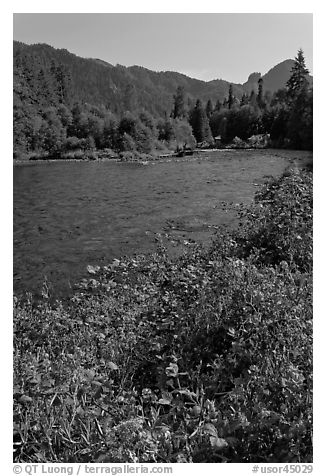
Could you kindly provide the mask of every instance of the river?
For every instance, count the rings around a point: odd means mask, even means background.
[[[55,295],[62,296],[71,292],[75,283],[85,275],[87,264],[103,265],[122,255],[147,252],[155,248],[154,234],[171,230],[172,234],[205,242],[210,239],[215,225],[234,223],[235,215],[222,210],[222,202],[252,202],[258,184],[262,183],[266,175],[280,175],[292,160],[308,157],[310,153],[304,152],[269,150],[229,150],[203,153],[185,159],[143,164],[107,162],[59,162],[14,166],[14,292],[20,294],[26,291],[39,293],[45,276],[51,285]]]

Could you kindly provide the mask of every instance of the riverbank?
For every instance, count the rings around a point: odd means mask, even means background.
[[[178,154],[174,152],[162,154],[144,154],[129,152],[119,153],[121,154],[109,155],[95,155],[91,158],[86,156],[83,158],[75,158],[73,157],[69,158],[61,157],[63,158],[43,156],[21,160],[13,159],[13,165],[32,165],[41,163],[72,162],[138,162],[140,163],[149,161],[154,162],[160,159],[169,159],[174,157],[178,157]]]
[[[223,148],[195,149],[191,154],[183,155],[179,153],[175,152],[160,154],[142,154],[129,152],[108,156],[103,155],[103,156],[90,159],[91,158],[53,158],[45,157],[31,158],[23,160],[13,159],[13,166],[45,164],[54,163],[70,163],[79,162],[83,163],[88,162],[108,162],[113,163],[118,162],[147,164],[148,163],[155,163],[161,161],[169,161],[172,159],[182,159],[186,160],[190,157],[196,157],[219,152],[242,152],[258,151],[264,154],[269,152],[275,155],[280,155],[284,154],[289,155],[290,159],[293,163],[291,155],[295,161],[296,155],[300,155],[299,161],[301,166],[307,163],[312,163],[312,151],[299,151],[287,149],[251,148],[232,148],[228,147]],[[302,155],[305,155],[305,163],[302,162]]]
[[[221,232],[208,249],[192,242],[186,245],[182,256],[172,259],[166,252],[164,242],[159,242],[156,253],[129,258],[117,259],[105,266],[88,268],[89,278],[84,280],[68,304],[50,304],[47,288],[43,290],[43,303],[14,303],[15,348],[14,365],[14,458],[16,462],[151,462],[158,463],[181,462],[312,462],[312,388],[312,173],[298,170],[270,181],[257,193],[254,205],[240,210],[242,226],[237,230]]]

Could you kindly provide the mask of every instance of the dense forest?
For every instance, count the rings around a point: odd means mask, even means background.
[[[119,65],[115,67],[103,61],[79,58],[65,50],[58,50],[43,44],[28,46],[14,41],[14,158],[40,157],[81,158],[96,158],[101,150],[107,155],[119,152],[135,152],[149,154],[199,146],[212,147],[233,143],[239,147],[252,136],[262,135],[268,137],[268,146],[312,149],[312,80],[306,67],[303,53],[300,49],[295,60],[282,62],[282,79],[289,77],[284,87],[271,93],[277,82],[277,66],[263,77],[258,73],[252,73],[244,85],[236,85],[219,79],[206,83],[178,73],[166,72],[157,73],[137,66],[127,68]]]

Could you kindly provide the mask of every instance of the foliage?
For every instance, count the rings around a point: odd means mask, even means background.
[[[290,77],[287,83],[287,88],[286,95],[288,107],[288,113],[287,136],[291,146],[300,149],[312,149],[313,143],[313,103],[312,92],[309,88],[308,76],[309,72],[305,65],[305,61],[302,49],[300,49],[294,63]]]
[[[256,204],[252,209],[241,212],[241,216],[245,217],[246,221],[242,227],[242,231],[237,234],[238,253],[243,257],[250,255],[255,257],[258,263],[278,265],[285,262],[304,273],[312,273],[312,228],[313,222],[312,205],[312,174],[308,172],[301,172],[295,169],[291,173],[287,172],[278,180],[272,179],[256,194]]]
[[[42,302],[14,300],[14,460],[18,462],[311,462],[312,394],[312,282],[311,277],[312,187],[311,172],[295,171],[267,183],[257,194],[255,204],[247,209],[240,208],[241,227],[233,232],[220,230],[209,248],[187,242],[178,258],[172,258],[167,251],[164,237],[158,237],[158,248],[155,254],[118,259],[104,267],[88,266],[88,277],[79,284],[79,289],[68,303],[53,302],[45,283]]]
[[[189,122],[192,127],[193,133],[197,143],[201,143],[205,141],[211,141],[212,139],[211,129],[210,128],[208,118],[206,112],[203,107],[200,100],[197,100],[196,104],[194,108],[190,113]]]
[[[56,50],[46,45],[26,45],[14,42],[14,156],[19,157],[32,155],[61,158],[70,154],[71,150],[65,148],[71,137],[86,140],[99,151],[109,148],[117,152],[137,151],[141,153],[154,153],[158,150],[170,150],[187,145],[195,147],[194,139],[199,143],[212,143],[212,137],[221,136],[222,144],[230,144],[237,136],[243,141],[256,134],[270,134],[272,146],[312,149],[312,91],[309,87],[309,79],[302,51],[298,52],[286,89],[277,92],[273,95],[263,92],[263,81],[259,74],[257,95],[253,89],[250,97],[236,85],[217,80],[209,83],[200,82],[172,73],[154,73],[142,68],[109,67],[92,60],[81,59],[63,50]],[[216,106],[213,112],[212,99],[216,100]],[[170,91],[167,102],[165,87]],[[186,128],[186,124],[192,126],[192,132]],[[153,91],[154,84],[161,85]],[[171,75],[178,75],[172,82]]]
[[[162,141],[169,142],[175,139],[175,132],[172,119],[165,118],[164,120],[160,119],[157,124],[158,134],[158,139]]]
[[[259,129],[260,117],[254,109],[254,108],[249,105],[245,105],[237,109],[223,109],[218,112],[214,112],[210,120],[210,126],[214,136],[221,135],[222,139],[224,143],[230,143],[236,136],[244,140],[248,139],[251,136],[258,133]]]
[[[262,110],[263,108],[264,110],[265,104],[263,96],[263,80],[261,77],[258,81],[258,88],[257,103],[258,107]]]
[[[213,107],[211,99],[209,99],[206,104],[206,108],[205,109],[208,120],[210,118],[213,112]]]
[[[302,49],[299,49],[294,65],[292,69],[290,78],[287,82],[287,90],[288,96],[291,100],[296,97],[298,93],[302,92],[302,90],[307,90],[309,84],[308,80],[308,76],[309,72],[305,65],[305,61]]]
[[[292,147],[299,149],[313,149],[313,101],[312,92],[303,89],[298,92],[295,98],[293,98],[289,111],[287,127],[287,136]]]
[[[227,103],[228,105],[228,109],[231,109],[234,103],[234,99],[233,90],[232,84],[230,84],[229,88],[228,99]]]
[[[177,148],[185,148],[183,147],[193,148],[195,147],[196,141],[193,135],[193,133],[192,129],[190,125],[187,121],[179,119],[176,119],[173,124],[174,128],[174,135],[176,143]]]
[[[183,119],[187,117],[186,103],[186,99],[184,87],[180,86],[178,86],[176,93],[173,98],[174,98],[174,104],[172,116],[175,119]]]

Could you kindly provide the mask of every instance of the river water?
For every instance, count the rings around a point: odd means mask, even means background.
[[[213,229],[210,225],[233,224],[235,216],[222,211],[222,202],[251,202],[258,185],[266,175],[279,175],[296,158],[305,157],[307,153],[284,151],[243,151],[220,151],[204,153],[186,159],[144,164],[105,162],[59,162],[14,166],[14,291],[19,294],[28,291],[38,294],[45,276],[51,284],[54,293],[62,296],[72,291],[73,285],[85,275],[87,264],[103,265],[122,255],[147,252],[154,249],[154,233],[170,230],[181,238],[209,241]]]

